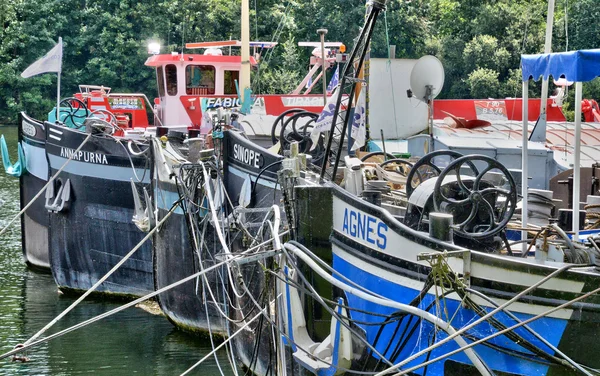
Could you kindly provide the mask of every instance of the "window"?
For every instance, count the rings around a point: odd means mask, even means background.
[[[188,65],[186,68],[186,93],[189,95],[215,95],[215,70],[214,66],[202,65]]]
[[[239,71],[231,71],[225,70],[224,73],[224,94],[237,94],[235,81],[237,80],[239,84]]]
[[[172,96],[177,95],[178,90],[177,87],[177,67],[174,65],[170,64],[165,67],[165,71],[167,87],[167,91],[168,95]]]
[[[157,79],[158,93],[159,97],[164,97],[165,95],[165,88],[164,79],[163,68],[164,67],[160,66],[156,68]]]

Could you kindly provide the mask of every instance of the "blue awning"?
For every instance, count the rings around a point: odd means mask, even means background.
[[[551,76],[555,79],[559,79],[563,74],[568,81],[577,82],[584,82],[592,80],[600,75],[600,49],[583,50],[560,53],[529,55],[522,55],[521,59],[523,80],[526,81],[530,79],[538,80],[542,77],[547,80]]]

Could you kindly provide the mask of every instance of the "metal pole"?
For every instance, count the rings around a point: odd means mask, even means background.
[[[523,81],[522,96],[522,122],[523,126],[522,135],[522,175],[521,179],[522,185],[522,228],[526,229],[528,224],[528,207],[527,203],[528,197],[528,98],[529,80]],[[528,235],[526,230],[523,230],[522,233],[522,240],[526,240]],[[527,243],[523,243],[523,251],[527,252]]]
[[[573,201],[572,205],[573,209],[573,219],[572,221],[573,227],[572,231],[574,232],[573,238],[574,242],[579,240],[579,222],[580,200],[580,187],[581,183],[580,164],[581,128],[582,95],[582,82],[576,82],[575,87],[575,133],[573,176]]]
[[[328,30],[323,28],[322,29],[318,29],[317,32],[320,36],[321,47],[322,59],[322,74],[323,96],[324,100],[323,105],[325,106],[327,102],[327,90],[326,71],[327,67],[326,63],[325,40],[325,35],[327,34]]]
[[[241,51],[241,63],[240,82],[239,89],[242,102],[245,100],[245,90],[250,87],[250,50],[249,46],[250,42],[249,11],[249,0],[242,0],[241,13],[241,40],[242,44]]]
[[[530,141],[544,143],[546,142],[547,126],[547,115],[548,93],[548,88],[549,78],[542,78],[542,91],[540,101],[540,113],[536,124],[529,138]],[[549,54],[552,50],[552,42],[553,22],[554,16],[555,0],[548,0],[548,8],[546,30],[544,54]]]
[[[545,42],[545,46],[544,53],[547,54],[551,53],[554,12],[555,0],[548,0],[548,9],[546,31]],[[547,114],[547,106],[548,92],[549,76],[548,79],[543,79],[542,88],[541,100],[540,113],[540,119],[539,121],[544,123],[537,126],[542,125],[544,129],[546,128]],[[546,141],[544,139],[542,142]]]
[[[62,61],[62,37],[59,37],[59,41],[58,42],[61,46],[61,58],[60,69],[57,74],[57,99],[56,114],[56,118],[55,122],[56,124],[59,120],[60,106],[61,81]]]

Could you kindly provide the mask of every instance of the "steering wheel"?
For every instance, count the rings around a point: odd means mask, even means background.
[[[104,121],[116,128],[118,128],[118,123],[115,115],[111,112],[105,109],[96,109],[90,113],[90,117],[93,117]]]
[[[118,128],[116,127],[112,124],[102,119],[98,118],[89,118],[86,120],[86,124],[94,130],[104,134],[111,135],[115,133]]]
[[[59,104],[59,117],[58,121],[65,123],[67,119],[70,119],[72,124],[76,129],[80,129],[83,125],[84,121],[88,118],[90,113],[87,107],[84,102],[74,97],[70,97],[62,100]],[[84,115],[78,113],[78,110],[82,108],[86,111]],[[81,122],[78,122],[74,119],[81,119]],[[68,108],[63,110],[63,105]],[[66,115],[62,116],[63,112]]]
[[[381,163],[379,166],[383,168],[389,165],[395,165],[395,167],[393,171],[403,176],[407,176],[406,170],[400,166],[404,165],[408,166],[408,170],[411,170],[413,167],[413,163],[412,163],[405,159],[399,158],[395,158],[393,159],[389,159]]]
[[[432,177],[439,176],[442,171],[439,167],[434,164],[433,161],[436,157],[447,156],[451,157],[454,160],[463,157],[463,154],[450,150],[439,150],[427,154],[417,161],[411,169],[407,177],[406,196],[409,197],[416,188],[416,187]],[[479,172],[473,163],[469,161],[469,166],[476,176]]]
[[[308,140],[310,140],[310,134],[307,134],[305,126],[303,134],[297,131],[296,124],[299,119],[304,118],[309,118],[308,125],[318,119],[319,114],[314,113],[306,111],[302,111],[294,114],[284,121],[280,131],[279,140],[281,143],[281,150],[287,149],[292,142],[298,142],[303,143],[305,148]],[[291,122],[292,130],[288,132],[285,130],[289,130],[288,126]]]
[[[455,233],[465,238],[478,239],[489,237],[502,231],[510,220],[516,208],[517,198],[517,188],[510,172],[500,163],[490,157],[482,155],[468,155],[455,160],[438,176],[433,193],[433,202],[435,210],[455,215],[456,211],[466,207],[469,212],[468,217],[461,222],[456,224]],[[461,177],[461,167],[466,164],[472,169],[473,161],[487,166],[480,172],[476,172],[475,177],[469,176],[469,181],[464,181],[464,176]],[[503,175],[504,185],[496,186],[488,181],[483,179],[485,174],[493,170]],[[457,197],[450,197],[449,184],[456,184],[458,191]],[[446,177],[456,178],[455,182],[443,184]],[[497,204],[501,204],[501,208],[497,208]],[[503,201],[498,198],[504,197]]]
[[[278,125],[281,124],[281,127],[284,128],[285,122],[285,117],[291,114],[297,113],[299,112],[303,112],[306,110],[299,108],[294,108],[296,109],[292,109],[285,111],[277,117],[273,124],[271,131],[271,139],[274,146],[279,140],[276,135],[276,130]]]
[[[366,162],[370,159],[374,157],[379,157],[374,162],[380,163],[385,162],[386,157],[387,158],[391,160],[396,158],[393,154],[387,153],[385,153],[381,151],[377,151],[375,152],[371,152],[364,155],[360,158],[361,162]]]

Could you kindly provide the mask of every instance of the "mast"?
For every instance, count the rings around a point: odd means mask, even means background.
[[[327,177],[331,182],[335,180],[336,175],[350,118],[351,113],[350,108],[354,102],[357,85],[361,85],[364,80],[360,78],[361,73],[365,57],[367,53],[376,21],[379,14],[384,11],[388,0],[369,0],[368,14],[364,25],[347,62],[340,77],[339,91],[333,116],[320,176],[321,180]],[[342,100],[347,103],[347,110],[343,112],[342,105]]]
[[[536,125],[529,139],[530,141],[539,142],[546,142],[547,114],[548,90],[549,82],[549,78],[547,79],[543,79],[542,84],[542,88],[540,110],[540,114]],[[546,27],[545,44],[544,53],[548,54],[552,52],[552,44],[553,24],[554,16],[555,0],[549,0],[548,3],[547,22]]]
[[[246,100],[245,96],[246,90],[250,88],[250,37],[249,14],[249,0],[242,0],[241,9],[241,65],[239,92],[242,104]]]
[[[528,141],[546,142],[546,130],[548,86],[549,76],[548,79],[543,79],[542,88],[540,114],[537,123],[528,140],[528,90],[529,86],[528,81],[523,83],[523,87],[522,120],[523,124],[522,147],[522,229],[527,228],[528,220]],[[555,0],[548,0],[548,7],[545,46],[545,54],[551,53],[552,36]],[[526,229],[522,233],[522,239],[526,240],[528,235]],[[575,224],[575,208],[573,213],[573,224]],[[526,252],[526,242],[523,249]]]

